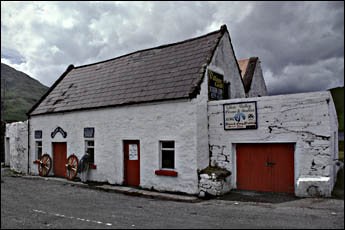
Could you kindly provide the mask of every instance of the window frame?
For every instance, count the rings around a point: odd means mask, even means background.
[[[84,140],[85,146],[84,151],[85,155],[88,149],[93,149],[93,160],[90,156],[90,164],[95,164],[95,140],[92,138],[85,138]],[[93,142],[93,146],[88,145],[88,141],[89,142],[91,141]]]
[[[175,148],[176,150],[176,142],[173,140],[160,140],[159,143],[159,153],[160,155],[159,160],[160,158],[159,164],[159,168],[162,170],[166,170],[171,171],[176,170],[176,153]],[[163,151],[173,151],[174,156],[173,168],[163,168]],[[165,142],[173,142],[174,144],[174,148],[163,148],[163,143]]]
[[[40,157],[42,157],[43,153],[43,144],[42,140],[36,140],[35,143],[35,155],[37,160],[40,160]],[[40,148],[41,150],[40,156],[39,158],[39,153],[38,151]],[[40,141],[40,147],[38,144]]]

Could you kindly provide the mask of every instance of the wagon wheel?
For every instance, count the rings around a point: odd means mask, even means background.
[[[40,159],[38,163],[38,167],[39,175],[42,176],[47,176],[49,173],[51,169],[52,164],[52,160],[50,156],[48,154],[44,154]]]
[[[68,157],[66,165],[66,175],[67,179],[72,181],[76,177],[78,168],[78,158],[73,154]]]

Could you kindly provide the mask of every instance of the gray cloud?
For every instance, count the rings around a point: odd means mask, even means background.
[[[344,2],[189,2],[55,2],[47,4],[43,2],[1,2],[2,61],[34,77],[49,86],[63,73],[69,64],[82,65],[112,58],[135,51],[192,38],[218,29],[223,24],[227,24],[237,59],[253,56],[259,56],[269,91],[273,94],[301,92],[323,90],[344,84]]]

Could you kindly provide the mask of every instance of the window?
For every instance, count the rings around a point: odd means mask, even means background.
[[[38,160],[41,158],[42,154],[42,141],[36,141],[36,155]]]
[[[85,140],[85,153],[88,152],[89,154],[89,160],[90,164],[94,164],[94,140]]]
[[[174,141],[162,141],[160,142],[161,158],[161,168],[164,169],[174,169],[175,167],[175,145]]]

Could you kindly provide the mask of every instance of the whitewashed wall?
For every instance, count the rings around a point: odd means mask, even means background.
[[[231,82],[231,98],[244,98],[245,96],[244,86],[243,86],[237,65],[229,39],[229,35],[225,33],[219,42],[218,46],[215,51],[210,64],[206,68],[200,92],[196,99],[192,100],[193,104],[197,105],[196,121],[197,131],[196,142],[197,140],[197,167],[199,171],[209,166],[209,145],[208,141],[209,137],[208,128],[208,108],[207,104],[208,98],[208,74],[207,76],[208,69],[219,73],[224,76],[224,81]]]
[[[6,156],[5,157],[9,163],[10,168],[15,171],[22,173],[27,173],[28,167],[28,140],[27,121],[23,122],[17,122],[9,124],[6,124],[5,147]]]
[[[262,96],[268,96],[268,93],[264,78],[260,62],[260,60],[258,60],[256,64],[255,71],[254,69],[253,77],[250,89],[248,93],[248,97],[258,97],[259,95]]]
[[[178,191],[193,194],[198,193],[198,186],[196,142],[196,106],[187,100],[159,103],[135,105],[93,110],[34,116],[30,120],[30,145],[35,147],[34,130],[43,130],[43,153],[48,152],[52,157],[52,142],[67,142],[67,157],[72,154],[77,155],[79,159],[84,153],[84,142],[83,131],[85,127],[95,127],[95,163],[98,169],[90,169],[90,180],[108,182],[112,184],[122,184],[124,176],[123,140],[140,140],[140,186],[144,188],[152,188],[163,191]],[[159,176],[154,174],[159,168],[159,140],[175,140],[175,164],[178,177]],[[34,148],[30,148],[30,172],[38,175],[37,165],[32,163],[35,155]],[[51,134],[58,126],[68,133],[65,139],[58,132],[55,137],[51,139]]]
[[[240,73],[238,68],[237,61],[235,58],[233,49],[232,48],[229,37],[229,34],[226,32],[221,39],[216,49],[208,68],[217,72],[224,75],[224,81],[231,82],[231,94],[230,98],[241,98],[245,97],[245,92]]]
[[[299,196],[312,196],[316,194],[308,194],[307,189],[314,185],[318,188],[319,195],[329,197],[335,182],[336,169],[335,164],[338,157],[337,140],[337,136],[338,124],[334,105],[330,92],[319,92],[263,97],[217,101],[208,102],[210,150],[212,152],[211,161],[212,166],[216,165],[232,172],[232,188],[236,188],[236,156],[235,147],[237,143],[295,143],[295,193]],[[257,101],[258,130],[224,130],[223,121],[223,103],[229,103],[244,102],[247,101]]]

